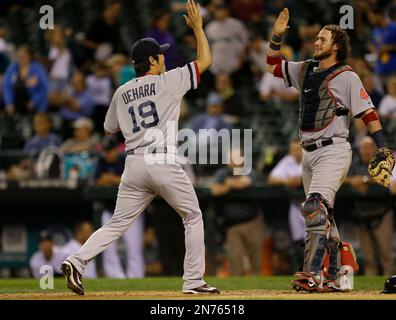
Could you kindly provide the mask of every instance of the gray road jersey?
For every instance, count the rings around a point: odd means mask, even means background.
[[[307,142],[314,141],[321,138],[339,137],[344,138],[348,138],[349,134],[349,128],[351,119],[361,113],[369,109],[374,107],[371,99],[366,92],[360,79],[354,71],[344,71],[329,81],[329,89],[336,100],[339,107],[347,108],[350,112],[347,116],[334,117],[333,121],[326,127],[321,130],[312,132],[302,131],[300,129],[300,137],[303,142]],[[304,61],[297,62],[287,61],[282,61],[282,73],[286,87],[294,86],[299,91],[303,90],[302,85],[302,66]]]
[[[125,139],[126,147],[126,151],[133,150],[137,148],[149,146],[172,146],[176,147],[179,115],[180,111],[180,104],[184,95],[188,90],[197,88],[199,81],[199,72],[195,62],[191,62],[183,67],[174,69],[159,75],[148,75],[131,80],[122,86],[118,88],[113,97],[104,122],[104,129],[111,133],[117,133],[120,129]]]

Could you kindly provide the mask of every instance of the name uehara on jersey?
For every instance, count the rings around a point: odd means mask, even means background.
[[[149,84],[145,84],[141,86],[128,90],[122,93],[122,97],[125,104],[128,104],[136,100],[150,96],[151,96],[156,94],[155,90],[155,86],[154,82]]]

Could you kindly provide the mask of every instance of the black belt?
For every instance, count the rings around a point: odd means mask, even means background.
[[[158,153],[167,153],[167,147],[152,147],[147,153],[155,154]],[[131,155],[135,154],[135,150],[137,149],[133,149],[125,152],[127,155]],[[149,147],[148,147],[149,149],[151,148]]]
[[[333,139],[329,138],[331,139],[318,140],[317,142],[310,144],[306,145],[302,145],[302,146],[306,151],[311,152],[316,150],[322,147],[324,147],[333,144]]]

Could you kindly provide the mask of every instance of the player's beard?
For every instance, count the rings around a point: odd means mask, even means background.
[[[315,55],[315,52],[313,56],[315,60],[323,60],[331,56],[332,55],[332,51],[330,50],[333,48],[329,48],[328,50],[324,51],[321,52],[316,54]]]

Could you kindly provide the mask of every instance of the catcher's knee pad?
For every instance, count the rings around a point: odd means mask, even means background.
[[[304,265],[304,271],[319,274],[322,268],[328,243],[328,234],[330,223],[327,216],[327,209],[322,196],[317,193],[312,193],[307,196],[301,207],[302,214],[305,220],[307,235],[305,248]]]

